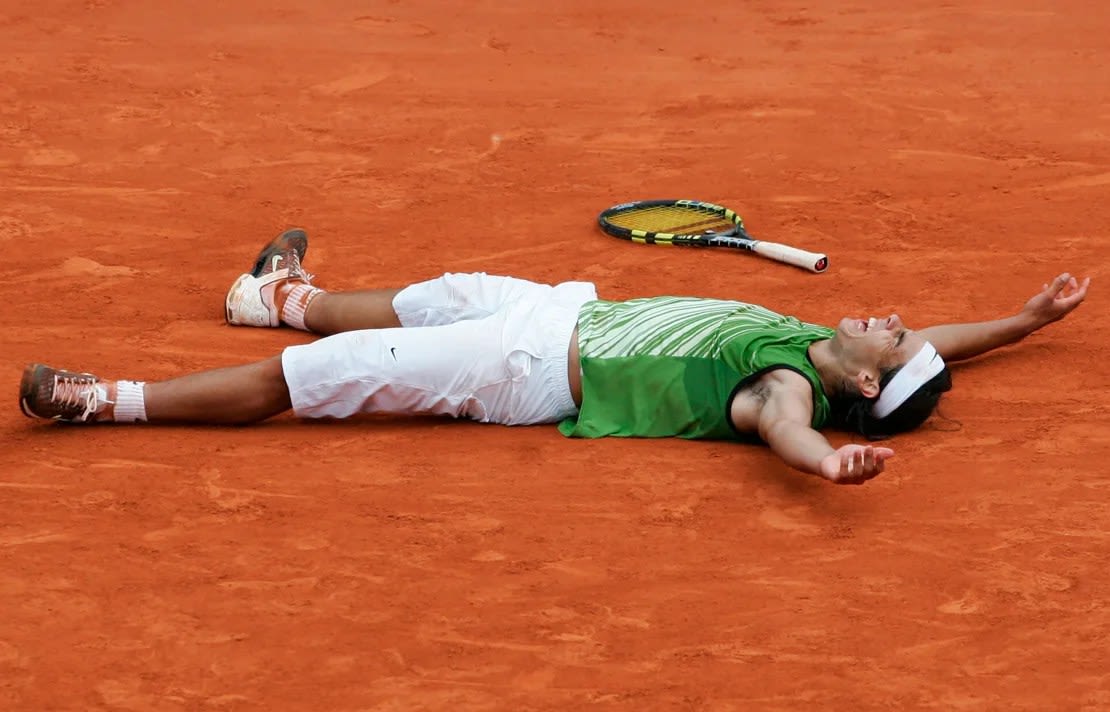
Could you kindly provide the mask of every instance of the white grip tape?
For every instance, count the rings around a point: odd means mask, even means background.
[[[810,252],[779,243],[761,241],[757,241],[753,247],[753,251],[757,254],[814,272],[823,272],[827,267],[827,257],[822,254]]]

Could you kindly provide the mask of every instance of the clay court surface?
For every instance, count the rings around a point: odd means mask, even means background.
[[[202,2],[0,1],[0,299],[5,304],[0,459],[0,710],[776,710],[965,709],[1099,710],[1110,706],[1110,453],[1106,246],[1110,237],[1110,13],[1101,2],[686,2]],[[285,416],[251,429],[67,427],[30,422],[15,407],[19,376],[26,361],[149,380],[266,357],[311,337],[288,330],[234,329],[223,324],[223,293],[273,233],[295,224],[310,231],[307,266],[327,289],[398,285],[452,271],[490,271],[542,280],[589,279],[609,298],[681,293],[748,300],[816,322],[896,311],[911,325],[995,317],[1015,311],[1049,278],[1066,269],[1095,279],[1085,306],[1021,344],[955,370],[955,387],[925,429],[896,439],[889,471],[863,488],[837,487],[786,468],[765,448],[724,443],[564,439],[553,427],[511,428],[434,420],[305,424]],[[743,254],[633,246],[598,233],[596,212],[621,200],[659,197],[708,199],[738,208],[754,234],[829,253],[833,267],[820,277]]]

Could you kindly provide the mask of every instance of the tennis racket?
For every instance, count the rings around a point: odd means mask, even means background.
[[[745,230],[741,216],[729,209],[719,205],[693,200],[651,200],[622,203],[600,213],[598,220],[601,229],[609,235],[643,244],[736,248],[750,251],[762,256],[817,273],[826,271],[829,262],[826,255],[807,251],[783,244],[754,239]]]

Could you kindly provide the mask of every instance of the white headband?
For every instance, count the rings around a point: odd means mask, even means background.
[[[873,416],[879,419],[885,418],[899,407],[922,386],[942,371],[945,365],[943,360],[930,343],[926,342],[916,355],[900,370],[882,390],[872,409]]]

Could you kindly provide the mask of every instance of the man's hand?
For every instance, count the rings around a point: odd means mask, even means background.
[[[841,447],[834,452],[823,458],[820,464],[820,474],[825,478],[837,484],[861,484],[883,472],[886,460],[895,455],[891,448],[849,444]]]
[[[1049,284],[1045,284],[1042,290],[1028,301],[1022,309],[1022,315],[1029,320],[1032,330],[1036,330],[1048,324],[1061,319],[1076,308],[1085,298],[1090,281],[1089,277],[1083,280],[1082,285],[1068,273],[1062,273]]]

